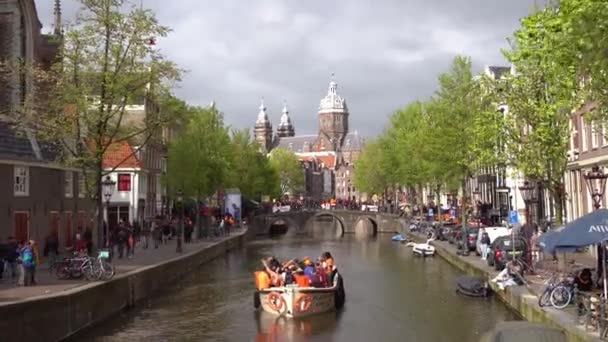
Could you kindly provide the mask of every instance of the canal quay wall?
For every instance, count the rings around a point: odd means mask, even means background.
[[[116,276],[110,281],[93,283],[57,293],[35,297],[9,303],[0,303],[0,340],[4,342],[17,341],[57,341],[65,339],[88,327],[101,322],[151,296],[200,266],[235,249],[241,248],[253,235],[247,230],[235,234],[222,240],[170,260],[141,268]]]
[[[586,332],[583,328],[574,324],[574,316],[564,311],[551,308],[542,308],[538,306],[538,299],[526,286],[508,287],[503,291],[499,289],[495,283],[489,282],[490,285],[496,296],[510,308],[516,312],[523,318],[531,322],[535,322],[544,323],[564,330],[569,342],[596,341],[600,341],[597,333],[594,334]],[[456,254],[456,247],[445,242],[434,241],[433,245],[436,249],[436,254],[454,266],[467,274],[489,280],[495,277],[499,273],[488,266],[472,253],[472,257],[463,257]],[[407,233],[411,238],[418,242],[424,242],[427,240],[426,236],[414,233]]]

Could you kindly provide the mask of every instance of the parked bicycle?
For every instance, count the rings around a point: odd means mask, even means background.
[[[557,309],[563,309],[569,305],[573,300],[575,300],[578,292],[578,288],[574,281],[574,277],[568,277],[554,287],[551,293],[550,297],[550,301],[553,307]]]
[[[551,296],[552,292],[557,286],[560,283],[558,274],[554,274],[544,283],[545,287],[544,290],[538,298],[538,303],[540,307],[547,306],[551,304]]]

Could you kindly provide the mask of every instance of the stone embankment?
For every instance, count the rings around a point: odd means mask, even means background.
[[[538,306],[538,297],[525,286],[509,287],[504,290],[500,290],[494,282],[488,282],[499,299],[525,319],[532,322],[538,322],[561,328],[565,331],[569,341],[573,342],[586,341],[600,341],[599,336],[597,332],[586,332],[582,326],[575,324],[575,317],[566,311],[555,309],[550,307],[542,308]],[[469,256],[461,256],[457,254],[456,247],[446,242],[438,241],[434,241],[433,244],[436,249],[436,254],[467,274],[490,280],[498,274],[495,270],[489,266],[472,252]],[[413,233],[407,233],[411,238],[419,242],[425,242],[427,238],[421,234]]]
[[[17,341],[21,342],[34,341],[56,341],[64,339],[90,326],[106,319],[167,287],[201,265],[234,249],[242,247],[251,235],[247,231],[240,231],[218,241],[207,243],[199,248],[167,260],[135,269],[126,273],[118,274],[110,281],[91,283],[56,293],[36,296],[9,302],[0,302],[0,341],[6,342]]]

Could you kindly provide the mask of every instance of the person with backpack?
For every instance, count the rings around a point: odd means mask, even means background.
[[[24,242],[20,250],[20,260],[22,268],[23,274],[23,286],[30,286],[35,284],[34,281],[35,257],[31,245]]]

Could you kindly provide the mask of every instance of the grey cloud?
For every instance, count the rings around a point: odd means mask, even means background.
[[[335,72],[340,92],[346,99],[351,110],[351,127],[368,136],[378,134],[387,123],[387,115],[413,100],[430,96],[435,90],[437,73],[446,70],[455,54],[471,55],[477,71],[487,64],[505,64],[499,49],[506,47],[506,39],[518,26],[520,17],[525,16],[534,5],[535,0],[333,0],[283,0],[221,0],[142,0],[143,5],[154,10],[161,22],[174,30],[168,38],[158,40],[158,46],[170,58],[189,71],[176,93],[190,103],[204,105],[214,99],[225,113],[227,123],[240,128],[251,127],[254,123],[260,96],[264,97],[271,119],[278,124],[283,100],[287,99],[298,133],[314,133],[317,129],[316,113],[320,98],[326,93],[331,72]],[[37,3],[41,20],[49,31],[52,20],[52,1],[39,1]],[[78,7],[76,0],[63,0],[64,17],[73,18]]]

